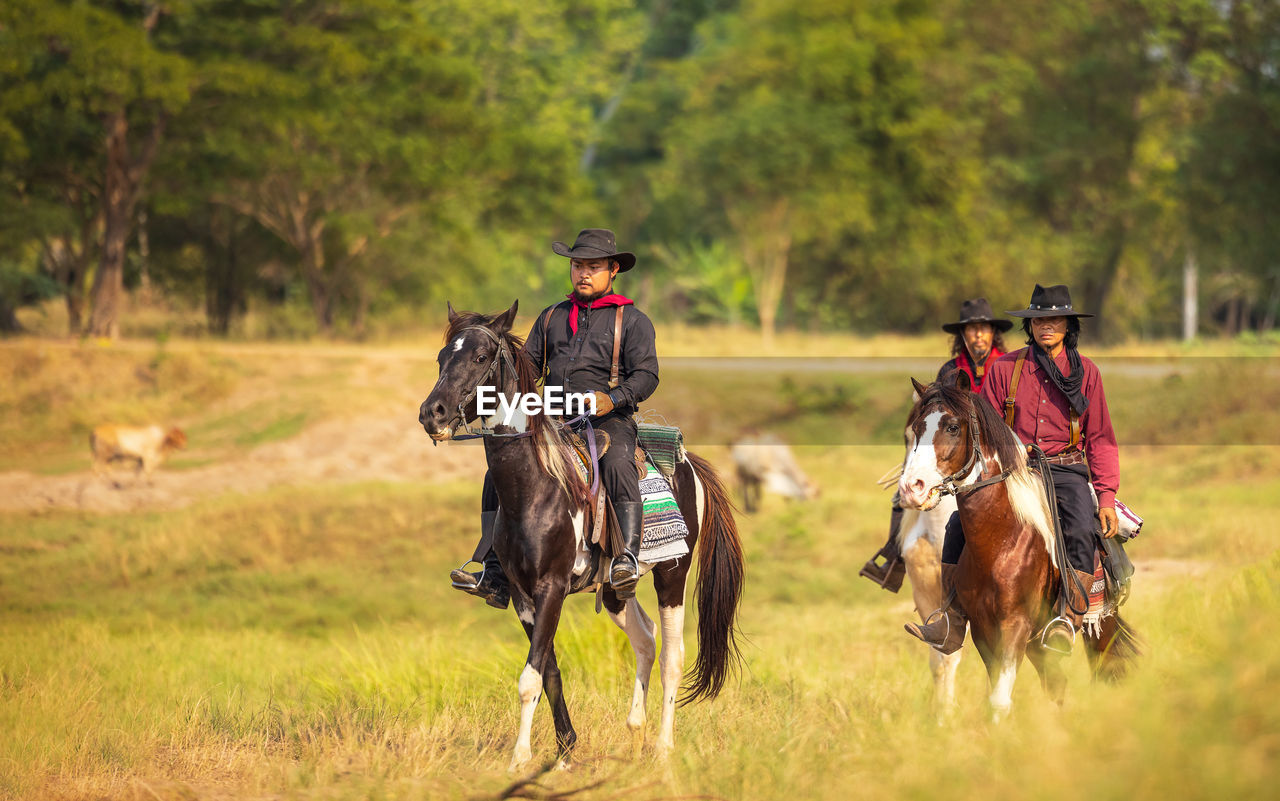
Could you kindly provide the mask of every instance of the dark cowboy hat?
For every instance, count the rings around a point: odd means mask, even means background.
[[[991,324],[996,331],[1003,332],[1010,330],[1013,325],[1012,321],[995,318],[992,308],[986,298],[981,297],[963,301],[961,306],[960,317],[958,321],[942,325],[943,330],[952,334],[961,334],[966,324],[983,322]]]
[[[635,255],[629,252],[617,252],[615,234],[609,229],[583,229],[571,248],[559,241],[552,242],[552,249],[556,254],[570,258],[587,259],[606,258],[618,260],[620,267],[618,272],[626,272],[634,266],[636,261]]]
[[[1067,285],[1057,285],[1046,288],[1036,283],[1027,309],[1019,311],[1006,311],[1009,315],[1021,318],[1058,317],[1094,317],[1095,315],[1086,313],[1076,312],[1073,308]]]

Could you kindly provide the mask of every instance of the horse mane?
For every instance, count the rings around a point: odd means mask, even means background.
[[[586,500],[587,488],[577,471],[569,461],[571,457],[558,428],[552,425],[545,414],[537,414],[526,417],[535,445],[535,454],[540,467],[557,481],[570,497],[577,501]],[[505,311],[488,315],[476,312],[462,311],[452,315],[443,339],[447,343],[460,336],[465,329],[473,327],[487,328],[505,342],[515,362],[518,393],[538,392],[539,371],[525,348],[525,339],[509,330],[499,333],[493,326]]]
[[[1054,525],[1049,511],[1044,485],[1040,477],[1030,469],[1023,444],[998,412],[989,404],[967,389],[963,389],[945,380],[929,385],[917,408],[922,409],[930,402],[936,401],[964,416],[971,407],[977,419],[980,439],[993,449],[1001,469],[1011,471],[1006,483],[1010,504],[1017,518],[1022,524],[1032,527],[1043,539],[1052,563],[1060,568],[1055,546]]]

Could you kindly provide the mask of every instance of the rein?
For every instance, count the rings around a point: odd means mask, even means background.
[[[531,437],[535,431],[531,428],[521,432],[507,433],[480,426],[474,429],[467,424],[465,407],[477,397],[479,388],[487,384],[492,377],[504,364],[518,384],[518,373],[509,347],[505,341],[485,326],[469,326],[462,331],[476,330],[484,332],[497,346],[498,351],[491,365],[476,385],[458,405],[456,414],[448,423],[449,428],[459,425],[469,433],[450,437],[456,441],[477,439],[486,437],[508,439]],[[591,464],[596,466],[592,473],[592,482],[588,493],[594,495],[599,485],[599,458],[593,427],[588,414],[585,412],[567,421],[552,421],[561,429],[586,422],[586,438]],[[499,372],[497,384],[501,386],[502,376]],[[433,440],[433,445],[439,443]]]
[[[1065,538],[1059,517],[1056,494],[1047,456],[1038,446],[1032,444],[1029,448],[1029,456],[1035,460],[1037,469],[1041,474],[1044,483],[1050,516],[1054,526],[1055,547],[1058,552],[1061,566],[1059,570],[1063,605],[1074,614],[1083,614],[1088,611],[1088,594],[1082,582],[1070,565],[1066,550]],[[1072,604],[1068,575],[1084,601],[1083,608],[1078,609]]]

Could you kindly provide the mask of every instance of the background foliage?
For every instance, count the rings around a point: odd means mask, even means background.
[[[619,287],[669,319],[740,321],[774,329],[930,330],[965,297],[986,293],[1000,309],[1022,305],[1033,282],[1068,282],[1104,337],[1167,336],[1179,332],[1184,266],[1199,267],[1201,331],[1271,331],[1280,305],[1280,250],[1274,220],[1280,204],[1280,9],[1262,0],[818,0],[800,5],[776,0],[446,0],[273,3],[262,0],[11,0],[0,13],[0,265],[0,326],[17,328],[16,308],[61,294],[72,333],[114,334],[140,298],[203,310],[209,332],[250,336],[243,314],[260,308],[277,321],[272,333],[362,335],[450,299],[458,306],[496,308],[515,295],[536,306],[561,294],[564,265],[547,246],[589,225],[613,226],[643,266]]]

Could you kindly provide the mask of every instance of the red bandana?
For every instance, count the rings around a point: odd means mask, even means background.
[[[590,302],[590,308],[595,309],[613,306],[635,305],[633,301],[618,294],[609,294]],[[578,326],[578,314],[572,310],[569,316],[570,329],[573,334],[577,334]],[[588,305],[580,302],[573,293],[566,296],[570,300],[577,309],[585,309]]]
[[[973,393],[979,392],[986,377],[986,369],[1004,353],[993,346],[981,368],[980,368],[976,369],[966,349],[957,355],[957,367],[969,375]],[[977,374],[980,369],[982,374]]]

